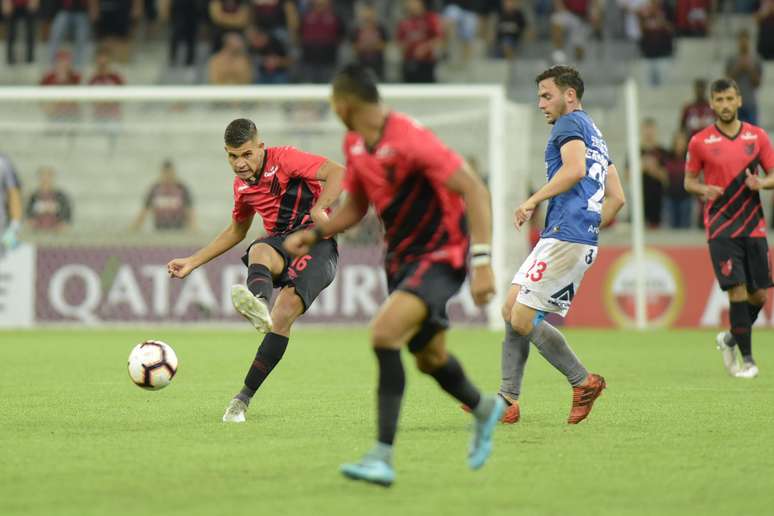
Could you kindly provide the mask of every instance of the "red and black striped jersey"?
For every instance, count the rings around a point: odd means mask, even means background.
[[[420,260],[450,264],[457,269],[465,264],[469,243],[464,201],[460,195],[446,188],[445,183],[461,166],[462,158],[448,147],[433,133],[406,115],[391,111],[386,118],[380,140],[368,149],[361,135],[352,131],[345,136],[344,151],[347,166],[343,188],[353,194],[365,196],[374,207],[384,226],[386,249],[385,259],[388,272],[393,273],[403,264]]]
[[[757,175],[761,167],[765,172],[774,169],[774,150],[767,133],[758,127],[743,121],[737,134],[732,137],[726,135],[713,124],[695,134],[690,140],[686,162],[686,174],[697,175],[703,171],[705,184],[719,186],[724,192],[714,201],[706,203],[704,213],[704,222],[708,240],[717,238],[766,237],[766,228],[759,193],[751,190],[745,184],[747,171]]]
[[[240,222],[257,213],[262,217],[265,230],[269,235],[285,234],[311,222],[310,210],[317,201],[322,190],[322,186],[316,175],[321,165],[328,160],[324,157],[303,152],[293,147],[267,147],[261,168],[256,174],[256,182],[250,183],[235,176],[233,185],[234,205],[232,213],[233,219]]]

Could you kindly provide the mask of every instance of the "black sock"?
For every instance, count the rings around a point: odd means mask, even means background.
[[[465,405],[473,409],[477,407],[481,399],[481,395],[478,389],[469,382],[460,364],[453,355],[449,354],[447,362],[442,366],[430,374],[439,384],[445,391]]]
[[[746,301],[735,302],[731,301],[730,306],[729,314],[730,322],[730,331],[734,338],[739,348],[740,352],[745,360],[751,360],[752,356],[751,349],[751,321],[749,305]]]
[[[763,305],[758,305],[748,302],[748,309],[750,316],[751,327],[755,323],[757,319],[759,314],[763,307]]]
[[[245,386],[237,397],[247,403],[281,359],[287,347],[289,338],[273,333],[268,333],[265,336],[258,350],[255,358],[245,378],[244,382]]]
[[[374,348],[378,362],[379,370],[378,393],[378,442],[392,446],[394,442],[402,399],[405,386],[405,375],[399,350],[394,349]]]
[[[273,281],[271,272],[268,267],[262,264],[252,264],[248,266],[247,287],[253,295],[262,297],[268,302],[271,298],[273,287]]]

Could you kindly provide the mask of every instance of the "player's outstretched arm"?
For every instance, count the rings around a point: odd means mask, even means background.
[[[310,211],[310,214],[315,224],[321,224],[329,219],[325,210],[331,206],[338,198],[342,190],[342,182],[345,170],[343,166],[335,162],[328,160],[320,166],[316,174],[317,179],[324,182],[324,186],[317,201]]]
[[[244,239],[252,223],[252,216],[240,221],[232,220],[231,224],[226,228],[211,242],[189,257],[174,259],[168,263],[168,272],[171,277],[176,278],[184,278],[191,272],[198,267],[208,262],[232,248]]]
[[[317,225],[311,230],[302,230],[289,235],[284,241],[283,246],[290,255],[297,256],[307,254],[313,245],[320,239],[336,235],[355,225],[364,217],[368,210],[368,200],[363,193],[349,192],[341,203],[330,216],[329,220]]]
[[[605,227],[613,222],[617,214],[623,207],[626,201],[625,196],[617,169],[614,165],[609,165],[607,175],[605,182],[605,195],[602,210],[600,227]]]
[[[483,182],[467,163],[463,162],[462,166],[451,176],[446,180],[445,185],[448,189],[461,195],[465,201],[468,224],[470,228],[472,245],[472,274],[470,283],[471,295],[478,306],[485,304],[491,299],[495,292],[493,271],[491,267],[491,250],[492,226],[490,194]]]

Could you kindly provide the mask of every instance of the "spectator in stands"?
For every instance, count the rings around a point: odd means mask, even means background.
[[[379,21],[375,5],[371,3],[363,3],[358,6],[357,17],[357,22],[350,34],[350,38],[357,62],[364,66],[371,68],[381,80],[384,80],[384,52],[388,38],[386,29]]]
[[[28,200],[26,208],[26,220],[31,229],[42,232],[58,232],[70,226],[72,219],[72,208],[69,196],[55,186],[55,171],[53,167],[43,166],[38,170],[39,186],[32,194]]]
[[[758,26],[758,31],[757,50],[762,59],[767,60],[774,60],[774,0],[761,0],[760,4],[760,8],[755,15]],[[774,217],[771,218],[774,222]]]
[[[554,11],[551,17],[551,37],[554,49],[552,53],[552,58],[555,63],[567,63],[567,57],[565,51],[567,41],[573,49],[575,59],[581,62],[584,58],[586,42],[590,39],[593,29],[598,25],[600,18],[600,12],[597,0],[554,0]]]
[[[698,78],[694,80],[694,101],[684,105],[680,120],[680,127],[687,135],[689,139],[697,132],[715,122],[715,115],[707,99],[706,95],[707,85],[704,79]]]
[[[73,68],[72,55],[69,50],[63,49],[57,52],[54,68],[43,76],[40,82],[40,86],[70,86],[80,84],[81,78],[80,74]],[[80,117],[80,106],[77,102],[61,101],[43,104],[43,108],[50,120],[65,122],[74,120]]]
[[[221,48],[223,44],[224,36],[229,33],[236,33],[240,34],[246,29],[249,24],[250,18],[250,10],[246,0],[210,0],[209,5],[209,14],[211,23],[212,41],[212,54],[217,53]]]
[[[682,36],[703,37],[707,35],[712,5],[712,0],[677,0],[675,10],[675,23],[678,35]]]
[[[285,84],[289,82],[288,69],[291,61],[286,47],[283,41],[268,32],[263,28],[256,26],[247,29],[248,51],[253,63],[253,67],[255,71],[255,82],[261,84]]]
[[[758,108],[756,91],[760,85],[763,71],[761,61],[752,49],[750,33],[746,30],[742,30],[738,36],[738,54],[729,58],[726,64],[726,75],[735,80],[739,87],[742,100],[742,105],[738,112],[739,120],[758,125]]]
[[[98,11],[97,0],[56,0],[56,11],[50,28],[49,51],[50,61],[54,64],[65,37],[69,34],[74,34],[74,67],[81,70],[85,63],[85,55],[91,36],[91,22],[96,18]]]
[[[125,84],[124,78],[116,71],[112,68],[111,55],[107,49],[103,47],[98,50],[95,57],[95,69],[94,74],[88,82],[89,85],[100,86],[121,86]],[[113,122],[121,119],[121,111],[120,104],[115,102],[100,102],[94,104],[94,116],[98,121],[107,122]]]
[[[21,228],[22,212],[21,185],[12,162],[7,156],[0,154],[0,259],[5,252],[15,248],[18,244],[18,234]]]
[[[45,74],[39,84],[43,86],[64,85],[76,85],[80,83],[81,77],[79,73],[73,67],[72,53],[69,50],[63,49],[57,52],[53,69]]]
[[[663,205],[664,191],[669,185],[669,178],[665,166],[667,151],[659,144],[656,120],[648,118],[643,121],[641,131],[641,163],[645,221],[649,228],[657,228],[661,225]]]
[[[462,64],[466,65],[471,61],[473,42],[476,37],[478,28],[478,16],[475,10],[477,0],[444,0],[442,15],[444,22],[445,46],[448,52],[452,51],[455,42],[459,42],[462,47]]]
[[[640,46],[643,57],[647,60],[649,71],[649,81],[652,86],[660,86],[664,80],[665,70],[673,53],[673,39],[674,31],[672,25],[667,19],[660,0],[648,0],[639,12],[641,35]]]
[[[286,45],[296,42],[298,37],[299,19],[300,19],[298,9],[294,0],[252,0],[252,24],[262,29],[271,35],[279,39]]]
[[[301,60],[299,70],[299,78],[301,82],[316,83],[328,83],[332,77],[337,61],[339,47],[345,37],[346,31],[344,23],[335,13],[330,0],[312,0],[310,7],[302,16],[299,32],[301,51]]]
[[[639,44],[642,36],[640,11],[648,4],[649,0],[616,0],[617,7],[619,7],[623,13],[624,33],[627,39],[635,43]]]
[[[671,150],[666,157],[665,168],[668,174],[669,182],[666,198],[666,204],[670,227],[678,229],[686,229],[691,227],[691,214],[693,203],[692,197],[684,188],[684,180],[687,148],[689,139],[683,130],[677,130],[674,136]]]
[[[190,230],[194,228],[193,202],[187,187],[177,179],[174,164],[169,160],[165,160],[162,165],[160,180],[153,184],[149,190],[143,207],[132,225],[132,230],[141,230],[148,215],[152,213],[154,229],[161,231],[182,230]]]
[[[496,57],[511,59],[515,57],[518,46],[523,38],[527,28],[527,20],[522,7],[522,0],[501,0],[501,6],[497,15],[495,29],[495,44],[494,48]]]
[[[97,50],[95,58],[95,67],[94,74],[88,82],[89,85],[101,85],[99,86],[112,85],[118,86],[126,84],[124,78],[116,71],[112,68],[111,53],[107,48],[103,47]]]
[[[2,12],[3,18],[7,20],[7,24],[6,28],[7,36],[6,48],[7,54],[7,64],[10,66],[16,64],[15,45],[19,24],[24,23],[26,48],[25,59],[26,63],[33,63],[36,37],[36,26],[35,21],[39,5],[39,0],[2,0]]]
[[[96,26],[97,37],[101,46],[108,49],[115,59],[123,63],[127,62],[129,57],[129,38],[132,23],[140,20],[143,16],[144,4],[143,0],[98,0],[98,11]]]
[[[170,29],[169,60],[170,66],[177,66],[179,47],[183,44],[185,53],[183,61],[184,66],[191,67],[195,64],[197,39],[199,28],[203,15],[203,10],[201,0],[159,0],[159,14],[162,21],[169,24]]]
[[[252,83],[253,77],[253,68],[246,50],[243,37],[236,33],[229,33],[224,36],[223,48],[211,57],[208,64],[208,74],[209,84],[216,85],[246,85]]]
[[[441,20],[437,13],[427,10],[423,0],[404,0],[405,17],[398,23],[396,39],[402,50],[403,58],[403,82],[410,83],[436,83],[435,70],[437,59],[443,45],[443,29]]]

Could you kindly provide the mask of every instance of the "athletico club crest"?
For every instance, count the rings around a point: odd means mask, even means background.
[[[745,144],[745,153],[750,156],[752,156],[754,154],[755,148],[755,143],[748,143],[750,144]]]
[[[720,268],[722,275],[727,277],[731,274],[733,265],[732,261],[733,260],[729,258],[728,260],[720,262]]]

